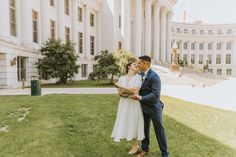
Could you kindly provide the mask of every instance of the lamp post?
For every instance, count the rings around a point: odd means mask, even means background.
[[[173,51],[172,55],[173,53],[172,57],[173,55],[172,59],[172,63],[170,67],[170,70],[173,71],[179,71],[180,69],[178,64],[177,51],[177,46],[176,41],[173,46]]]

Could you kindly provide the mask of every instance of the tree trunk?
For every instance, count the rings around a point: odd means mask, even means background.
[[[111,80],[111,84],[114,84],[114,75],[112,74]]]

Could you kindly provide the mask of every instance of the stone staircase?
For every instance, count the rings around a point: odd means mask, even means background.
[[[171,72],[170,69],[165,66],[164,68],[162,65],[152,65],[151,67],[160,77],[163,84],[176,85],[184,85],[193,86],[206,87],[211,86],[223,81],[227,79],[220,77],[215,77],[211,75],[207,74],[207,75],[199,73],[189,73],[183,72],[185,73],[179,72]]]

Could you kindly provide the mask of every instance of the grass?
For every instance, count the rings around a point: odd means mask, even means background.
[[[128,157],[127,151],[130,147],[130,143],[123,141],[117,145],[110,137],[116,114],[117,106],[119,99],[117,95],[49,95],[40,97],[20,96],[0,96],[0,126],[9,126],[9,132],[0,132],[0,156],[9,157],[90,157]],[[199,108],[195,105],[175,99],[167,97],[162,97],[166,105],[163,118],[168,140],[170,155],[172,157],[236,157],[236,151],[220,142],[199,132],[192,126],[196,124],[196,120],[205,124],[204,117],[200,117],[192,118],[199,114],[211,112],[211,110],[220,114],[232,113],[201,106]],[[160,157],[160,151],[156,144],[153,128],[151,128],[151,151],[147,157]],[[17,119],[23,115],[26,111],[20,109],[28,108],[30,113],[26,115],[26,119],[18,123]],[[198,113],[188,116],[185,121],[180,118],[186,116],[189,109],[193,113],[194,110]],[[177,121],[179,113],[183,113]],[[193,120],[193,125],[190,124]]]
[[[53,83],[43,84],[42,87],[45,88],[79,88],[100,87],[104,88],[109,87],[114,87],[114,85],[109,82],[111,81],[107,79],[105,80],[94,81],[92,80],[85,80],[73,81],[69,81],[68,84],[64,85],[60,85]]]

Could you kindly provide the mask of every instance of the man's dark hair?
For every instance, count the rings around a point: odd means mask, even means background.
[[[151,57],[150,57],[146,55],[142,56],[140,56],[139,59],[145,61],[152,63],[151,62]]]

